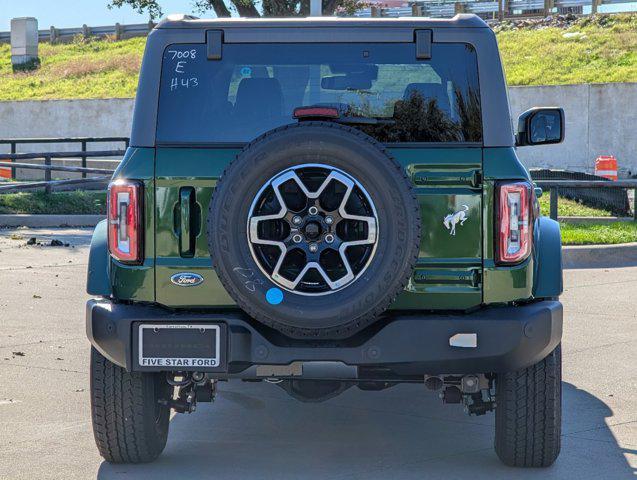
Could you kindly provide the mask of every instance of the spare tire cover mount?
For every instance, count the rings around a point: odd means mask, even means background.
[[[206,232],[213,266],[221,283],[240,308],[254,319],[293,338],[347,338],[377,320],[409,282],[420,250],[420,207],[413,187],[403,167],[375,140],[359,130],[335,123],[309,121],[274,129],[251,142],[228,166],[216,185],[209,207]]]

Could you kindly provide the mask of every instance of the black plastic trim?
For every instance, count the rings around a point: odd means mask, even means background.
[[[264,364],[286,365],[296,361],[327,361],[362,367],[383,367],[399,370],[406,367],[419,373],[481,373],[514,371],[538,362],[554,349],[560,342],[562,333],[562,304],[556,301],[549,300],[511,307],[488,307],[464,314],[441,314],[397,315],[389,316],[359,333],[360,339],[328,344],[296,340],[282,341],[269,335],[241,312],[209,313],[182,311],[172,311],[153,305],[121,304],[95,299],[87,302],[86,321],[87,335],[92,344],[112,362],[132,371],[160,370],[156,368],[141,367],[134,361],[136,352],[133,340],[133,325],[139,322],[191,322],[219,323],[227,326],[227,358],[228,372],[239,372],[253,365]],[[458,333],[477,333],[478,346],[474,348],[450,347],[449,338]]]
[[[211,30],[206,32],[207,54],[207,60],[222,60],[223,30]]]
[[[421,60],[432,59],[432,30],[416,30],[415,32],[416,54],[416,58]]]

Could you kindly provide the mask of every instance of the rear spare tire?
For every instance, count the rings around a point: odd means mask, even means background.
[[[369,325],[386,309],[408,282],[418,256],[420,237],[420,215],[415,193],[403,169],[378,142],[358,130],[338,124],[325,122],[304,122],[270,131],[249,144],[227,168],[216,187],[209,210],[207,232],[213,265],[224,287],[241,308],[255,319],[292,337],[344,338]]]

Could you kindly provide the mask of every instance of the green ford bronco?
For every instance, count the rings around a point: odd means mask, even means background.
[[[473,416],[495,411],[495,450],[504,464],[536,468],[553,464],[560,451],[562,306],[557,299],[563,290],[559,224],[538,214],[537,192],[516,154],[516,146],[559,143],[564,135],[564,117],[560,108],[535,108],[522,114],[514,136],[506,86],[494,33],[475,15],[459,15],[453,18],[204,20],[178,15],[161,22],[148,37],[137,93],[130,146],[109,187],[108,219],[97,226],[91,244],[88,274],[87,334],[91,342],[91,401],[95,439],[101,455],[110,462],[148,462],[158,457],[166,445],[170,411],[193,412],[198,402],[213,401],[219,381],[268,381],[303,402],[329,399],[351,387],[374,391],[410,381],[438,391],[444,403],[461,404]]]

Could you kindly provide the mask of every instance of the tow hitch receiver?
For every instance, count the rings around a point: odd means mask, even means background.
[[[480,374],[476,375],[453,376],[453,375],[425,376],[425,386],[431,390],[442,390],[439,395],[445,405],[451,403],[456,404],[463,403],[465,407],[465,412],[471,415],[482,415],[490,411],[494,410],[495,406],[494,382],[492,376]]]
[[[167,399],[159,399],[158,402],[173,409],[178,413],[191,413],[195,411],[197,402],[213,402],[215,398],[217,381],[210,379],[206,373],[198,372],[167,372],[166,381],[173,387],[178,389],[177,394]]]

